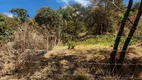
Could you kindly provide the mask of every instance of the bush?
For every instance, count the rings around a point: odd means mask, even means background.
[[[4,16],[6,15],[1,15],[0,13],[0,40],[4,40],[4,41],[8,40],[8,42],[11,38],[13,28],[11,26],[13,25],[7,22],[11,22],[7,20],[9,20],[8,17]]]
[[[70,41],[67,43],[68,49],[74,49],[75,47],[75,43]]]
[[[63,27],[62,34],[62,38],[61,39],[65,41],[71,40],[75,40],[79,38],[80,36],[81,38],[80,34],[85,32],[86,30],[85,24],[82,22],[78,21],[74,22],[72,21],[68,21],[67,27]]]

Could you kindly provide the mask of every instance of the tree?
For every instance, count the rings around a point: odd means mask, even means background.
[[[63,25],[64,25],[62,28],[62,36],[61,36],[64,41],[67,42],[69,40],[75,40],[80,37],[80,34],[86,31],[85,20],[85,16],[83,15],[85,15],[83,11],[84,11],[85,8],[79,4],[72,4],[74,5],[70,5],[65,8],[59,10],[61,11],[59,11],[62,15],[62,19],[64,23]]]
[[[106,8],[110,10],[110,7],[112,11],[113,10],[117,11],[119,9],[116,9],[116,7],[123,10],[124,8],[124,4],[123,0],[90,0],[90,1],[93,5],[94,6],[100,5],[109,6],[109,8]],[[111,3],[111,4],[110,5],[110,3]]]
[[[48,7],[43,7],[37,11],[35,18],[34,18],[37,23],[44,28],[48,30],[49,34],[50,34],[60,31],[58,30],[61,25],[61,15],[56,11]]]
[[[142,0],[141,1],[140,6],[138,10],[138,13],[134,22],[134,24],[133,24],[131,29],[125,42],[121,52],[120,57],[117,63],[123,64],[121,63],[123,62],[125,57],[126,51],[131,40],[135,32],[139,22],[140,18],[142,14]],[[121,67],[121,66],[120,65],[120,67]]]
[[[132,11],[134,12],[139,9],[140,2],[136,2],[133,6]]]
[[[49,41],[46,42],[49,42],[54,40],[54,42],[52,43],[48,43],[48,45],[52,46],[49,48],[51,51],[51,48],[60,42],[60,38],[61,28],[62,23],[61,16],[58,12],[48,7],[43,7],[39,9],[36,14],[35,19],[34,17],[35,21],[39,24],[39,26],[43,28],[45,32],[44,33],[46,37]]]
[[[37,11],[35,18],[34,18],[36,22],[40,25],[45,25],[47,27],[48,24],[50,28],[50,29],[56,27],[58,27],[60,25],[61,19],[61,15],[56,11],[48,7],[43,7]]]
[[[9,11],[15,16],[19,18],[21,18],[19,19],[23,22],[27,21],[26,20],[29,16],[27,12],[27,10],[20,8],[14,8]]]
[[[116,6],[114,6],[114,4],[120,7],[120,8],[124,9],[123,5],[123,1],[121,0],[115,0],[117,1],[113,2],[113,5],[112,3],[111,5],[109,0],[91,0],[92,4],[94,4],[92,9],[91,14],[89,14],[90,17],[88,19],[89,27],[88,25],[89,32],[93,32],[90,34],[103,34],[108,32],[111,33],[109,32],[114,32],[113,27],[114,23],[116,23],[118,19],[119,18],[114,15],[114,14],[118,13],[117,14],[120,12],[116,9]],[[115,27],[116,29],[116,26]]]
[[[92,23],[89,25],[91,26],[88,26],[90,32],[92,32],[92,34],[95,34],[93,35],[98,34],[103,34],[107,32],[111,32],[112,22],[111,18],[110,17],[110,13],[106,11],[104,6],[98,6],[93,9],[91,14],[92,18],[90,18],[88,22]]]
[[[113,71],[115,66],[115,61],[116,63],[115,59],[118,48],[120,41],[124,28],[125,25],[127,20],[128,20],[128,17],[130,13],[133,1],[134,0],[129,0],[129,2],[127,10],[125,14],[124,13],[124,17],[121,23],[119,31],[117,35],[113,49],[113,50],[110,55],[110,59],[111,71]]]

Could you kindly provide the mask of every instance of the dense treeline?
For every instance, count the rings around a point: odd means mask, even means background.
[[[114,2],[112,2],[108,0],[102,0],[98,1],[92,0],[91,3],[95,5],[92,5],[85,7],[80,4],[73,4],[66,6],[68,7],[58,9],[58,10],[51,9],[50,7],[43,7],[38,10],[34,18],[29,18],[28,11],[24,9],[16,8],[11,9],[10,11],[13,15],[13,17],[9,17],[3,14],[0,14],[0,39],[3,40],[7,40],[12,35],[12,31],[15,30],[16,30],[17,26],[21,25],[24,23],[30,24],[29,25],[29,26],[33,25],[37,27],[38,26],[46,31],[47,34],[45,35],[55,35],[59,42],[60,40],[60,39],[66,42],[66,41],[71,40],[77,40],[82,37],[89,35],[100,35],[114,33],[118,30],[120,23],[123,18],[123,14],[126,8],[123,2],[123,0],[118,0]],[[137,12],[137,11],[139,3],[140,2],[135,3],[132,10],[131,9],[130,19],[133,21],[134,18]],[[136,31],[139,33],[136,33],[138,39],[140,39],[140,34],[142,34],[141,31]],[[131,22],[127,22],[127,27],[125,30],[129,29],[130,24],[129,23]],[[39,25],[34,25],[37,23]]]

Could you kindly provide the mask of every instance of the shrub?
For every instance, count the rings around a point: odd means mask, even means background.
[[[75,43],[70,41],[67,43],[68,49],[74,49],[75,47]]]
[[[0,14],[0,36],[1,36],[0,40],[2,40],[7,41],[5,40],[9,41],[11,38],[13,28],[11,26],[13,25],[7,22],[11,22],[7,20],[9,20],[8,17],[7,17],[4,15]]]

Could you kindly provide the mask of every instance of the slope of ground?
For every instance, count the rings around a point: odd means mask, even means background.
[[[66,46],[62,46],[56,47],[51,51],[43,55],[37,55],[37,51],[25,50],[23,55],[18,58],[16,62],[15,61],[14,69],[9,67],[12,67],[10,63],[7,65],[7,69],[6,67],[4,68],[8,70],[5,74],[1,75],[0,80],[97,80],[95,79],[102,80],[111,80],[109,79],[117,80],[124,79],[124,80],[136,78],[142,78],[142,64],[141,66],[142,60],[142,44],[136,44],[138,45],[133,45],[129,47],[126,57],[126,62],[124,63],[131,64],[136,64],[135,66],[131,65],[124,65],[123,68],[121,75],[118,74],[118,75],[111,76],[109,71],[109,65],[107,64],[109,57],[109,55],[112,49],[112,47],[108,46],[101,46],[97,45],[87,46],[76,46],[75,49],[67,49],[67,47]]]

